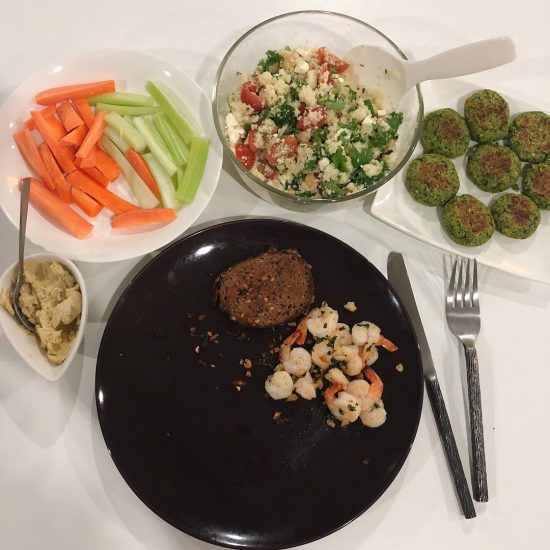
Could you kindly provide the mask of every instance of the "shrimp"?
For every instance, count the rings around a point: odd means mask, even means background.
[[[352,328],[352,337],[353,343],[359,346],[381,346],[391,352],[395,351],[399,348],[395,344],[383,336],[379,327],[373,323],[365,321],[355,324]]]
[[[349,381],[343,372],[337,367],[332,368],[325,374],[325,378],[332,383],[342,386],[342,389],[346,389]]]
[[[354,376],[360,373],[364,366],[363,360],[359,352],[359,348],[355,345],[342,345],[335,350],[334,359],[339,361],[343,361],[344,363],[343,371],[349,376]]]
[[[355,397],[343,390],[342,385],[337,383],[331,385],[324,393],[325,402],[331,413],[335,417],[344,425],[355,421],[358,419],[361,412],[361,408],[359,403]]]
[[[360,418],[363,424],[369,427],[374,428],[378,427],[384,423],[386,419],[386,412],[381,398],[383,390],[383,385],[382,381],[373,369],[365,367],[364,372],[370,383],[364,380],[355,380],[350,382],[346,390],[349,394],[354,395],[360,404],[361,408]]]
[[[335,338],[335,344],[342,345],[349,345],[353,344],[350,328],[347,324],[343,323],[337,323],[335,331],[330,335]]]
[[[379,356],[377,348],[375,345],[365,345],[361,353],[361,356],[365,366],[371,366],[377,360]]]
[[[365,380],[358,379],[350,382],[349,383],[346,389],[347,392],[355,397],[358,401],[360,403],[362,412],[365,411],[370,411],[374,405],[374,401],[368,396],[369,394],[370,384]]]
[[[330,366],[332,357],[334,352],[334,348],[329,339],[324,339],[319,341],[314,345],[312,349],[311,356],[313,363],[319,367],[323,370],[328,368]]]
[[[323,338],[329,336],[337,328],[338,320],[338,312],[330,307],[325,303],[321,307],[312,309],[306,318],[307,328],[312,335],[317,338]]]
[[[364,411],[360,414],[360,418],[363,424],[367,426],[372,428],[376,428],[382,425],[386,420],[387,414],[382,402],[383,401],[378,401],[375,405],[370,411]]]
[[[367,379],[370,383],[369,390],[367,396],[372,400],[373,404],[377,402],[381,399],[383,391],[383,382],[374,370],[367,366],[363,371]]]
[[[285,371],[278,371],[268,377],[265,383],[265,389],[272,399],[276,400],[288,398],[292,393],[294,383],[290,374]]]
[[[280,346],[279,351],[279,358],[281,363],[284,363],[289,357],[292,346],[295,344],[303,345],[306,341],[307,333],[306,318],[302,318],[302,320],[298,324],[296,330],[292,333],[284,340]]]
[[[312,362],[310,353],[305,349],[301,347],[296,347],[289,352],[288,356],[282,363],[284,370],[293,376],[300,377],[307,373],[311,367]]]
[[[316,388],[310,373],[306,372],[304,376],[298,379],[294,384],[294,389],[303,399],[310,400],[316,397]]]

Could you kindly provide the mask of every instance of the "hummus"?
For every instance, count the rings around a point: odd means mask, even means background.
[[[79,327],[82,308],[82,297],[79,287],[70,271],[57,261],[37,262],[27,260],[24,264],[24,279],[19,298],[19,302],[22,311],[36,328],[36,333],[41,347],[52,364],[59,365],[65,360],[69,353]],[[11,315],[15,315],[10,302],[10,292],[5,287],[0,294],[0,303]]]

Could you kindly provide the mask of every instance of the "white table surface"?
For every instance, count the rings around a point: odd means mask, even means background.
[[[483,324],[478,346],[481,376],[490,503],[476,506],[478,518],[468,521],[461,517],[427,398],[412,452],[392,485],[368,512],[337,533],[307,546],[313,550],[385,548],[414,549],[510,548],[519,549],[548,548],[549,540],[550,441],[548,389],[550,385],[550,287],[481,267],[480,288]],[[226,50],[241,33],[264,18],[295,9],[331,9],[364,19],[394,39],[411,58],[421,58],[465,42],[513,33],[519,41],[519,59],[512,64],[468,79],[498,90],[500,84],[550,112],[550,4],[544,0],[525,0],[513,3],[475,0],[362,1],[196,2],[161,0],[150,2],[96,0],[84,3],[56,0],[41,3],[24,1],[4,3],[0,25],[0,103],[33,71],[67,53],[102,48],[132,48],[149,51],[182,68],[209,93],[215,71]],[[138,260],[99,265],[79,264],[88,282],[91,303],[87,335],[74,363],[60,383],[47,383],[21,362],[0,332],[0,546],[1,550],[53,549],[208,549],[213,547],[186,536],[157,517],[133,494],[116,469],[101,437],[94,400],[95,363],[111,297]],[[405,254],[410,276],[464,464],[469,464],[460,370],[463,366],[462,351],[444,323],[442,252],[385,226],[368,214],[368,202],[348,202],[343,209],[304,214],[274,207],[253,196],[238,181],[233,169],[226,161],[215,197],[195,226],[235,216],[274,216],[296,220],[329,232],[353,245],[384,273],[389,250],[400,250]],[[0,271],[16,258],[17,232],[0,213]]]

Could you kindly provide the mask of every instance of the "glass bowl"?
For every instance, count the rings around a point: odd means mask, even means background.
[[[423,113],[423,102],[419,85],[411,89],[396,108],[403,113],[403,121],[400,127],[396,150],[397,157],[393,167],[387,175],[368,188],[345,196],[331,198],[294,196],[273,187],[253,175],[238,161],[225,133],[225,117],[229,112],[228,97],[242,84],[238,72],[253,72],[259,59],[270,49],[303,46],[314,48],[324,46],[340,57],[353,47],[364,44],[382,46],[401,58],[407,58],[395,43],[374,27],[360,20],[341,14],[323,11],[299,11],[276,16],[255,26],[236,41],[226,54],[217,72],[213,89],[213,113],[216,129],[225,151],[234,164],[239,175],[248,188],[257,195],[269,202],[289,207],[293,204],[318,204],[342,202],[362,197],[375,191],[395,176],[402,169],[417,145]]]

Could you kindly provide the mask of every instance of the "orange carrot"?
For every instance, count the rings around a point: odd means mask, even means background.
[[[97,168],[107,177],[110,182],[115,181],[120,175],[120,168],[114,159],[113,159],[104,151],[100,147],[96,151],[96,156]]]
[[[95,167],[82,167],[81,169],[98,183],[104,187],[108,187],[109,181],[107,177]]]
[[[83,158],[88,156],[97,142],[102,136],[105,125],[104,119],[107,113],[104,111],[100,111],[95,114],[94,121],[76,154],[77,157]]]
[[[46,107],[41,111],[45,117],[49,117],[55,115],[56,113],[56,107],[55,105],[51,105],[47,107]],[[30,129],[28,130],[32,130],[36,129],[36,127],[32,118],[28,119],[24,122],[24,127]]]
[[[73,185],[89,195],[101,204],[116,214],[138,208],[132,204],[106,189],[81,170],[76,170],[67,175],[68,181]]]
[[[74,186],[71,190],[73,200],[76,205],[86,214],[90,217],[96,217],[103,208],[103,206],[94,199]]]
[[[127,160],[157,198],[161,200],[161,195],[154,177],[149,169],[142,156],[133,149],[130,148],[124,153]]]
[[[29,129],[26,128],[21,131],[17,132],[13,135],[15,141],[20,151],[28,164],[45,182],[50,189],[54,190],[55,188],[51,177],[40,155]]]
[[[60,120],[58,120],[54,115],[49,117],[45,118],[45,122],[50,128],[52,133],[58,141],[63,138],[66,133],[65,129]]]
[[[50,127],[46,122],[46,119],[41,112],[35,111],[31,111],[31,116],[35,123],[38,130],[48,145],[58,163],[64,172],[70,172],[74,170],[75,166],[72,158],[72,154],[67,147],[63,147],[59,145],[57,140]]]
[[[70,187],[58,166],[47,144],[43,142],[38,149],[42,160],[52,180],[58,195],[61,199],[69,205],[71,202],[71,196]]]
[[[76,98],[71,101],[77,110],[80,116],[84,121],[89,128],[93,123],[94,119],[94,115],[86,99],[84,98]]]
[[[64,100],[57,107],[57,113],[66,131],[69,132],[74,129],[85,124],[82,118],[78,114],[72,104],[68,100]]]
[[[78,238],[83,239],[88,236],[93,229],[93,225],[91,224],[65,203],[44,185],[43,182],[35,178],[31,178],[29,201],[51,221]]]
[[[176,213],[172,208],[159,208],[157,209],[137,209],[121,213],[115,216],[111,221],[111,227],[118,229],[122,229],[144,225],[170,222],[177,218]]]
[[[83,140],[87,133],[87,127],[84,123],[66,134],[60,140],[60,145],[75,146],[80,146]]]
[[[35,98],[36,103],[43,105],[48,105],[55,104],[63,100],[79,98],[85,98],[106,93],[110,93],[115,91],[115,85],[114,80],[108,80],[104,81],[88,83],[83,83],[52,88],[39,92]]]
[[[79,167],[81,168],[90,167],[95,167],[96,165],[96,157],[97,147],[94,146],[90,151],[87,156],[81,158],[79,157],[75,157],[80,159]]]

